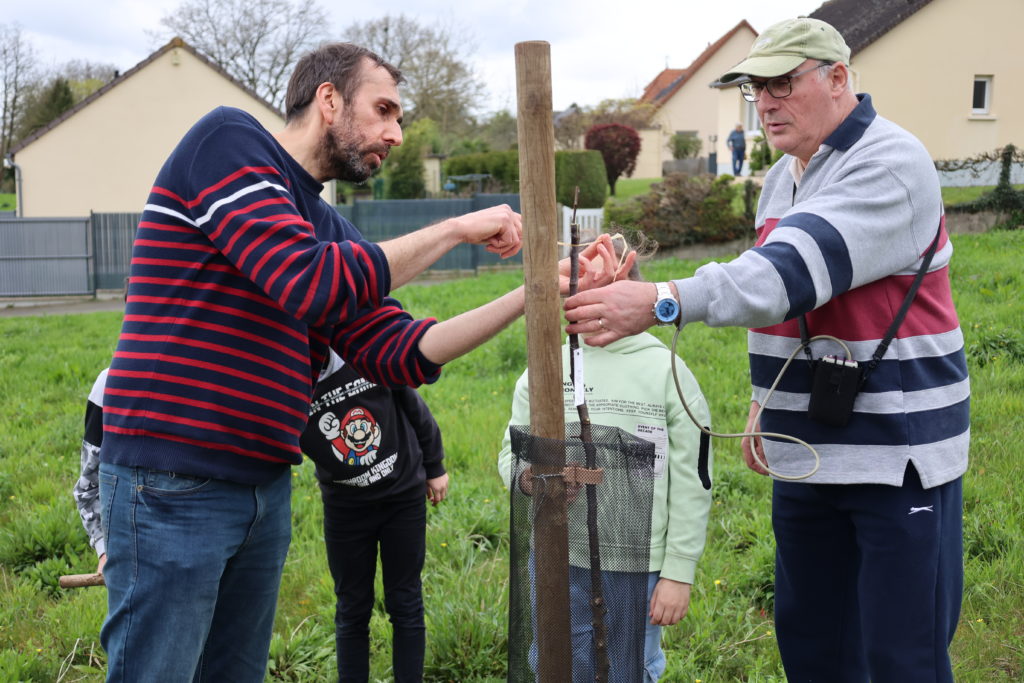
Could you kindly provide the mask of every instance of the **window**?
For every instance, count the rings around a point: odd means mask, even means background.
[[[992,85],[992,76],[975,76],[972,97],[972,109],[971,113],[974,115],[986,115],[990,114],[990,109]]]
[[[746,131],[755,132],[760,129],[760,124],[757,113],[756,103],[743,101],[744,108],[743,113],[743,126]]]

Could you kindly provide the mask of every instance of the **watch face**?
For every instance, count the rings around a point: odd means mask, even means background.
[[[674,322],[678,316],[679,310],[678,302],[672,299],[663,299],[658,301],[655,311],[657,319],[666,322]]]

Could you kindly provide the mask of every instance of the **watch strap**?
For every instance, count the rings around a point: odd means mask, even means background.
[[[661,325],[670,325],[678,321],[681,312],[681,308],[678,301],[672,292],[667,282],[660,282],[655,283],[657,295],[652,311],[656,324]],[[675,305],[676,311],[676,316],[674,320],[662,320],[658,315],[658,309],[661,301],[670,301]]]

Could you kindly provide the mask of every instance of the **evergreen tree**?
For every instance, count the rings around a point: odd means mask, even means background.
[[[432,140],[437,137],[437,126],[431,119],[419,119],[402,132],[404,139],[402,145],[392,149],[388,157],[385,170],[387,181],[386,197],[390,199],[411,199],[424,198],[426,194],[424,155],[426,151],[432,147]]]
[[[59,75],[31,97],[27,103],[22,116],[20,128],[21,133],[20,138],[26,137],[49,124],[74,106],[75,100],[69,80]]]

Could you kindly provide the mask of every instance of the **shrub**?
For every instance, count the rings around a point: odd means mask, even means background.
[[[609,186],[613,196],[615,192],[615,183],[621,175],[632,176],[641,147],[641,140],[636,130],[632,127],[616,123],[592,126],[586,133],[584,143],[584,148],[598,150],[603,157]]]
[[[453,176],[481,173],[490,174],[491,178],[497,186],[495,190],[499,192],[512,193],[519,191],[519,163],[517,150],[496,152],[487,152],[454,156],[448,159],[444,164],[444,172],[446,176]]]
[[[702,145],[702,140],[698,137],[694,135],[686,135],[678,133],[672,135],[669,141],[669,147],[675,160],[697,157],[700,152]]]
[[[637,227],[665,249],[689,244],[725,242],[738,237],[744,232],[745,219],[732,209],[736,188],[730,184],[728,177],[715,178],[709,175],[690,176],[685,173],[669,174],[661,183],[653,184],[651,193],[640,198],[641,214]]]
[[[612,233],[617,231],[622,233],[622,228],[633,229],[638,229],[643,217],[644,197],[641,195],[619,200],[611,198],[606,202],[604,214],[605,221],[611,228],[604,231]]]
[[[424,135],[417,130],[418,121],[406,132],[403,144],[393,149],[387,159],[385,168],[386,178],[386,197],[390,199],[418,199],[426,196],[426,187],[424,179],[425,169],[423,158],[424,150],[428,143]]]
[[[1024,227],[1024,191],[1014,189],[1010,182],[1011,169],[1014,164],[1024,163],[1024,151],[1012,144],[1008,144],[1004,147],[963,160],[942,160],[934,163],[939,171],[951,171],[966,170],[976,177],[992,163],[1000,163],[1000,174],[998,182],[994,189],[975,200],[945,207],[949,213],[975,213],[983,211],[995,212],[1001,219],[993,227],[997,229],[1018,229]]]
[[[749,165],[752,172],[761,170],[766,168],[770,162],[770,149],[763,133],[754,137],[749,159]]]
[[[603,205],[608,193],[604,163],[600,152],[589,151],[563,151],[555,153],[556,189],[557,200],[564,205],[571,206],[574,186],[580,185],[579,208],[597,208]],[[444,164],[444,175],[451,176],[485,173],[490,174],[489,191],[509,193],[519,192],[519,162],[518,149],[499,152],[488,152],[450,157]]]
[[[427,185],[424,179],[425,167],[423,163],[423,155],[430,146],[431,136],[436,135],[436,124],[429,119],[420,119],[406,130],[406,139],[400,146],[394,147],[387,159],[384,169],[387,179],[386,198],[392,200],[418,200],[427,196]]]
[[[748,179],[744,183],[743,195],[744,211],[743,217],[748,224],[753,225],[756,218],[756,208],[761,188],[752,181]]]
[[[568,150],[555,152],[556,201],[566,206],[572,206],[575,186],[579,186],[580,190],[578,208],[599,208],[603,206],[608,195],[605,165],[601,154],[595,150],[573,151]]]

